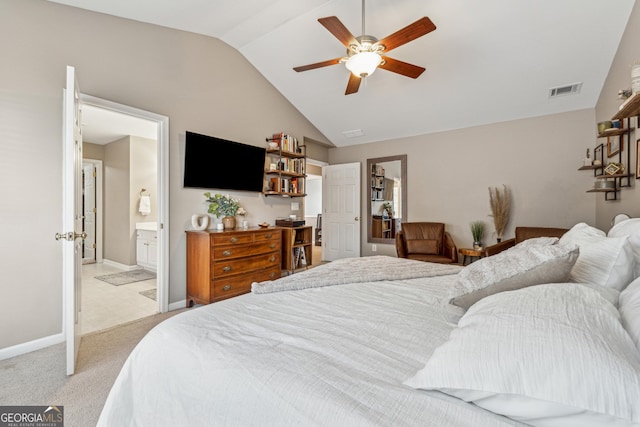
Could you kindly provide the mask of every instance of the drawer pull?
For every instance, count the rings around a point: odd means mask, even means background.
[[[233,252],[230,250],[226,250],[222,252],[223,257],[224,256],[228,256],[232,255]]]
[[[233,285],[228,284],[226,286],[225,284],[222,288],[224,292],[225,291],[231,290],[232,286]]]
[[[269,233],[264,236],[268,239],[272,238],[272,234],[270,233]]]
[[[232,267],[230,266],[226,266],[221,270],[224,272],[228,272],[232,271]]]
[[[276,273],[274,272],[273,271],[270,275],[270,278],[274,278],[276,277]]]
[[[234,237],[233,237],[229,239],[230,243],[236,243],[238,242],[238,238]]]
[[[272,249],[276,248],[277,245],[274,243],[275,244],[271,244],[270,247]]]
[[[272,255],[269,260],[270,262],[274,262],[276,258],[274,255]]]

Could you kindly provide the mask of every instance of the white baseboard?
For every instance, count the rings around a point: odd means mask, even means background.
[[[65,341],[64,334],[60,333],[58,334],[49,336],[2,349],[0,349],[0,360],[3,360],[45,348]]]
[[[136,265],[127,265],[123,264],[104,258],[102,262],[107,265],[127,271],[131,271],[136,270],[141,268],[140,266]]]
[[[168,307],[168,311],[172,311],[181,309],[186,307],[186,300],[181,300],[183,301],[179,301],[172,303],[170,303]]]

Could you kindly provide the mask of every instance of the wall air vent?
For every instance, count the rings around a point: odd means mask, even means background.
[[[574,83],[569,85],[554,87],[549,89],[549,98],[553,98],[561,96],[570,95],[579,93],[582,85],[582,81],[578,83]]]
[[[354,129],[356,130],[343,131],[342,133],[344,136],[348,138],[352,138],[365,135],[362,129]]]

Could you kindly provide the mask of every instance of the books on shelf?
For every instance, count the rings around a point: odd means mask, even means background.
[[[307,266],[306,253],[304,247],[293,247],[292,266],[292,270],[294,270],[305,267]]]
[[[267,138],[267,141],[274,142],[278,144],[279,150],[292,153],[300,153],[300,147],[297,138],[294,137],[283,132],[273,134],[271,138]]]

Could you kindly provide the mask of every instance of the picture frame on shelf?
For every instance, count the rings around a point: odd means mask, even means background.
[[[624,150],[624,143],[620,136],[612,136],[607,138],[607,157],[612,157],[618,154]]]
[[[636,179],[640,179],[640,140],[639,138],[636,142]]]
[[[621,172],[621,168],[618,164],[614,163],[610,163],[605,167],[604,172],[608,175],[615,175]]]

